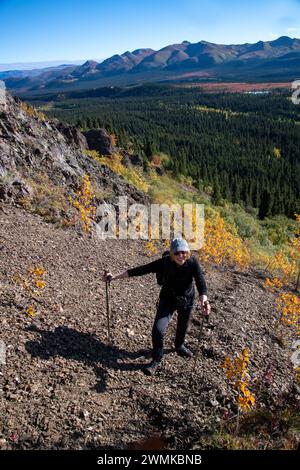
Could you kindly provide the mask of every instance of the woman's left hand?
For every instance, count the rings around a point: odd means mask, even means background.
[[[202,315],[207,316],[209,315],[211,311],[211,307],[206,295],[203,295],[199,297],[199,307],[201,310]]]

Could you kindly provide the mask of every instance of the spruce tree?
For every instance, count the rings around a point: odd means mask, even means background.
[[[260,205],[259,207],[259,211],[258,215],[261,220],[272,215],[272,211],[274,202],[274,198],[272,193],[267,189],[266,188],[263,192]]]

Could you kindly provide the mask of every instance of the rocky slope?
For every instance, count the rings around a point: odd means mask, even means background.
[[[254,382],[251,388],[257,398],[257,405],[266,410],[287,409],[299,396],[293,382],[291,350],[282,348],[274,339],[275,314],[272,295],[264,290],[257,272],[250,270],[243,272],[211,268],[206,275],[213,312],[208,323],[204,325],[203,337],[198,344],[200,318],[195,311],[187,342],[195,352],[200,347],[194,372],[194,359],[186,360],[177,356],[172,348],[176,321],[171,323],[166,342],[166,355],[162,367],[156,376],[148,378],[140,369],[150,358],[151,330],[158,290],[154,275],[113,282],[111,288],[112,331],[113,345],[108,345],[105,294],[105,285],[100,279],[100,273],[107,267],[116,272],[152,260],[143,245],[136,241],[102,241],[68,230],[57,230],[52,225],[43,223],[39,216],[26,213],[22,209],[6,207],[0,213],[0,248],[1,252],[0,275],[1,300],[0,304],[1,340],[5,342],[7,352],[6,365],[1,365],[0,386],[0,441],[2,448],[123,448],[146,437],[158,435],[168,448],[184,449],[199,445],[201,439],[218,428],[220,419],[226,414],[235,414],[234,394],[228,389],[221,366],[224,357],[249,346],[251,353],[250,375]],[[33,319],[25,315],[26,294],[17,281],[18,275],[25,275],[29,266],[44,265],[46,286],[39,300],[38,313]],[[277,439],[282,440],[285,431],[280,429]],[[274,439],[270,445],[276,447],[282,445]]]
[[[113,282],[111,287],[112,343],[108,345],[105,284],[99,278],[105,267],[116,273],[147,262],[159,255],[150,256],[143,242],[124,240],[99,240],[95,233],[83,234],[70,228],[63,230],[45,222],[39,215],[26,212],[19,202],[20,195],[32,191],[28,182],[38,172],[43,171],[52,183],[72,194],[73,186],[84,171],[89,171],[95,184],[112,189],[112,200],[119,194],[126,194],[133,200],[146,202],[147,198],[108,169],[98,164],[82,152],[88,147],[85,138],[74,129],[56,122],[40,121],[37,116],[28,116],[18,100],[8,97],[8,107],[1,113],[0,158],[1,187],[0,224],[0,344],[6,346],[6,364],[0,363],[0,448],[7,449],[125,448],[152,436],[158,436],[165,447],[180,449],[204,446],[203,439],[218,430],[222,417],[236,414],[236,397],[227,385],[221,365],[224,358],[249,346],[251,354],[250,370],[251,386],[261,413],[272,411],[272,420],[282,412],[299,407],[299,389],[295,386],[290,349],[282,347],[276,340],[274,329],[276,318],[273,295],[261,287],[265,276],[251,268],[243,272],[213,267],[205,271],[212,308],[211,318],[204,326],[203,335],[199,343],[200,316],[195,312],[188,338],[189,346],[197,353],[196,362],[178,357],[172,349],[176,321],[171,323],[166,342],[166,355],[162,367],[156,376],[149,378],[142,373],[142,366],[150,359],[151,331],[159,289],[153,275]],[[267,421],[266,436],[259,438],[256,447],[283,448],[286,444],[287,428],[285,422],[276,417],[276,426]],[[30,268],[44,266],[46,286],[37,297],[26,286]],[[296,447],[298,437],[292,433],[287,444]],[[31,303],[35,304],[36,314],[30,317],[26,312]]]
[[[137,201],[144,203],[148,201],[147,196],[125,181],[107,167],[98,163],[86,153],[89,148],[99,150],[103,154],[111,154],[120,151],[112,145],[111,138],[104,129],[90,130],[86,137],[74,127],[62,123],[57,120],[45,120],[43,116],[23,102],[7,93],[5,106],[0,106],[0,200],[18,204],[24,198],[29,198],[33,195],[35,187],[47,184],[55,191],[59,191],[61,197],[68,201],[68,196],[74,196],[74,192],[78,190],[82,176],[86,173],[90,174],[91,182],[96,191],[95,204],[105,201],[116,204],[118,195],[127,196],[129,202]],[[58,218],[65,216],[66,209],[62,203],[62,207],[58,207],[53,215]],[[130,163],[131,156],[124,154],[123,158]]]

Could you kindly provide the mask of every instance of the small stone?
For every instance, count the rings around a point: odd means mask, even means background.
[[[209,402],[211,405],[211,406],[215,407],[219,406],[219,402],[215,399],[210,399]]]
[[[89,416],[89,412],[86,410],[82,410],[81,415],[84,419],[87,419]]]
[[[132,330],[129,328],[126,329],[126,333],[129,337],[133,337],[135,335],[134,330]]]

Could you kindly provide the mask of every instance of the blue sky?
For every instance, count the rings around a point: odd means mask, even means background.
[[[184,41],[196,42],[203,40],[219,43],[236,43],[255,42],[259,40],[271,40],[283,35],[300,38],[300,0],[186,0],[50,0],[0,0],[0,63],[29,62],[84,59],[104,59],[114,54],[145,47],[160,49],[166,45]]]

